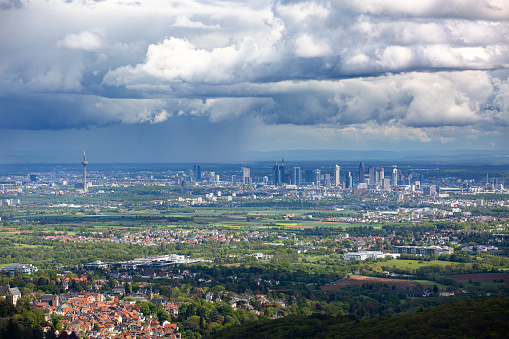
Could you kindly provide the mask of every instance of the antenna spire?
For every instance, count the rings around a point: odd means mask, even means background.
[[[84,191],[86,194],[87,190],[86,175],[86,166],[88,165],[88,161],[86,159],[86,154],[84,149],[83,160],[81,163],[83,166],[84,171],[83,180],[83,185]]]

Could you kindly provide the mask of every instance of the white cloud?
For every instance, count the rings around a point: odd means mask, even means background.
[[[383,52],[378,56],[379,62],[382,68],[386,70],[396,70],[408,68],[411,65],[414,58],[414,54],[410,48],[399,46],[390,46],[385,48]]]
[[[199,49],[188,40],[171,37],[160,44],[150,45],[147,50],[145,63],[134,66],[126,66],[110,71],[104,78],[105,84],[126,85],[139,81],[147,81],[146,76],[162,81],[175,82],[191,82],[216,84],[227,83],[249,76],[250,70],[250,64],[262,63],[265,57],[271,57],[265,51],[259,50],[257,44],[253,39],[246,37],[238,46],[234,45],[214,49],[210,51]]]
[[[509,17],[509,0],[450,0],[446,1],[440,0],[424,0],[416,1],[394,0],[346,0],[338,3],[343,7],[360,13],[378,15],[407,15],[423,17],[447,17],[473,19],[483,19],[503,20]]]
[[[79,33],[68,34],[64,39],[57,42],[57,47],[70,49],[90,51],[95,51],[101,49],[103,45],[102,40],[98,35],[92,32],[88,31],[83,31]]]
[[[174,27],[178,27],[199,28],[220,28],[220,26],[218,25],[211,25],[211,26],[203,24],[202,22],[191,21],[188,16],[180,15],[182,16],[178,16],[175,22],[172,26]]]
[[[16,115],[35,98],[47,104],[46,114],[33,113],[34,121],[41,121],[41,128],[60,128],[117,123],[159,123],[180,115],[207,116],[213,123],[253,117],[266,124],[329,128],[338,131],[372,129],[386,137],[396,133],[420,142],[453,140],[446,133],[504,133],[509,125],[509,87],[505,73],[493,70],[509,70],[509,0],[441,0],[403,1],[398,0],[280,1],[257,0],[233,2],[192,0],[184,2],[173,0],[149,0],[138,3],[107,1],[70,2],[34,0],[20,8],[3,11],[0,28],[9,34],[0,35],[0,100],[19,100],[18,107],[0,109],[0,116],[17,128],[37,128],[26,118],[31,113]]]
[[[324,42],[319,41],[315,41],[310,35],[305,34],[300,37],[296,39],[296,55],[300,57],[310,58],[313,57],[322,57],[330,55],[332,51],[330,47]]]
[[[146,122],[153,124],[162,122],[168,119],[171,115],[165,108],[167,104],[166,101],[158,99],[118,99],[96,98],[90,98],[87,100],[80,101],[86,111],[90,117],[95,117],[102,124],[107,124],[117,122],[129,124],[145,123]]]
[[[319,2],[309,1],[302,1],[304,2],[290,3],[276,2],[277,12],[284,18],[292,21],[298,25],[306,24],[310,21],[321,20],[325,19],[329,16],[330,12],[329,5],[324,2],[322,6]]]
[[[44,73],[40,73],[26,83],[31,90],[53,92],[63,91],[67,92],[72,91],[81,91],[82,87],[81,85],[82,75],[79,69],[63,70],[55,67]]]

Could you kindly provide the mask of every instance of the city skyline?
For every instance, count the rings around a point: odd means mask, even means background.
[[[292,150],[317,150],[446,151],[467,149],[509,152],[509,21],[509,0],[466,1],[452,0],[443,1],[427,0],[417,2],[373,0],[335,2],[323,1],[253,1],[232,2],[198,0],[186,2],[154,0],[138,3],[105,1],[65,2],[35,0],[3,2],[0,6],[0,27],[5,34],[1,35],[0,72],[0,163],[44,162],[74,163],[74,154],[86,148],[98,162],[225,162],[249,160],[252,153]]]
[[[171,170],[166,168],[158,174],[166,176],[172,172],[176,179],[175,183],[182,186],[182,190],[191,194],[192,189],[187,190],[186,186],[210,185],[214,187],[243,186],[253,189],[271,187],[277,190],[308,188],[341,190],[348,190],[360,192],[376,191],[407,190],[414,192],[418,189],[427,195],[431,195],[439,189],[457,191],[458,187],[438,187],[429,183],[423,187],[424,177],[423,172],[434,172],[441,169],[436,167],[431,169],[422,169],[413,168],[408,164],[403,165],[404,169],[398,169],[398,165],[392,165],[392,170],[389,170],[389,177],[385,177],[384,167],[378,162],[375,175],[375,166],[368,166],[368,172],[365,172],[364,160],[359,163],[358,172],[348,170],[343,181],[340,175],[341,165],[319,162],[304,162],[306,169],[302,171],[300,166],[290,167],[289,171],[285,171],[284,158],[280,162],[276,161],[272,169],[264,162],[252,163],[250,167],[243,166],[238,168],[230,164],[222,168],[217,163],[215,168],[202,170],[202,165],[194,164],[186,169],[186,164],[180,164],[181,168]],[[84,149],[82,163],[83,169],[83,177],[74,185],[78,192],[86,194],[93,183],[87,180],[86,167],[88,163]],[[482,176],[480,181],[485,183],[485,189],[498,187],[503,190],[505,182],[497,177],[489,179],[489,172],[486,172],[486,181]],[[30,183],[39,182],[41,171],[30,171],[26,177]],[[145,178],[155,179],[156,169],[149,171],[139,169]],[[458,180],[455,185],[460,184],[461,190],[470,188],[471,180]],[[94,175],[95,179],[106,180],[105,173],[112,174],[109,170],[101,174],[101,170],[95,170]],[[14,182],[16,186],[22,185],[23,181],[13,181],[9,176],[10,186]],[[27,168],[21,165],[13,174],[20,170],[25,172]],[[53,169],[51,178],[55,179],[57,170]],[[255,171],[255,175],[251,177],[251,168]],[[17,204],[7,199],[7,204]],[[348,168],[356,168],[352,163]],[[42,172],[42,176],[47,177],[47,173]],[[59,174],[63,173],[63,168],[60,168]],[[63,180],[64,185],[67,185],[67,180]],[[138,174],[137,179],[143,179]],[[125,175],[122,179],[128,179]],[[295,162],[291,165],[300,164]],[[55,185],[54,181],[51,186]]]

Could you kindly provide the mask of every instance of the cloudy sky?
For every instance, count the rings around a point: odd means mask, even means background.
[[[380,150],[445,149],[480,149],[509,150],[509,0],[375,0],[301,1],[253,0],[227,1],[205,0],[83,1],[35,0],[0,0],[0,162],[33,160],[73,162],[86,147],[90,161],[105,162],[209,162],[241,159],[245,152],[300,149]]]

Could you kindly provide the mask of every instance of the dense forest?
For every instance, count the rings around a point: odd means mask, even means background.
[[[210,338],[254,338],[258,339],[267,338],[460,338],[505,338],[509,332],[509,300],[496,298],[462,301],[430,308],[411,314],[399,317],[370,318],[360,319],[354,315],[338,316],[331,316],[320,314],[314,314],[310,316],[290,316],[274,320],[267,320],[250,322],[240,325],[228,326],[214,333]]]

